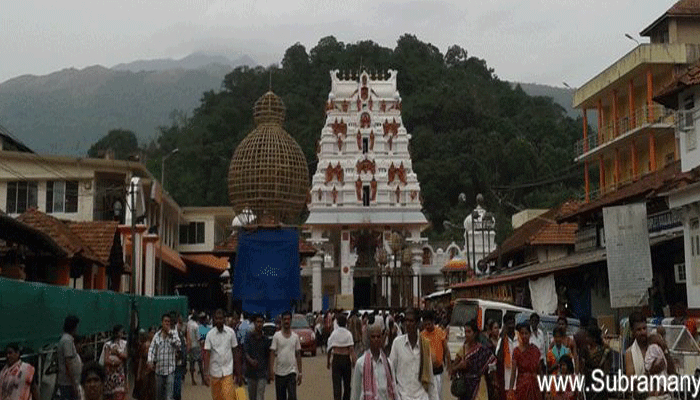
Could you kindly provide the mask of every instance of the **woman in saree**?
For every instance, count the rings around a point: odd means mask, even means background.
[[[34,367],[30,364],[25,362],[20,359],[20,353],[18,344],[9,344],[6,349],[6,357],[7,362],[0,372],[0,399],[5,400],[39,400],[39,396]]]
[[[467,390],[465,395],[458,400],[486,400],[489,398],[486,380],[486,375],[495,370],[496,364],[496,359],[493,352],[479,342],[479,332],[477,323],[474,319],[466,323],[464,331],[465,333],[465,341],[461,349],[457,353],[453,364],[451,373],[453,380],[455,375],[459,375],[465,379]]]
[[[139,353],[139,357],[136,388],[137,390],[134,397],[140,400],[155,400],[155,371],[148,367],[147,358],[149,347],[155,335],[155,328],[150,328],[145,342],[141,346]]]
[[[606,375],[610,373],[612,361],[612,350],[604,342],[601,329],[592,324],[587,330],[587,351],[583,353],[586,357],[582,357],[582,365],[588,387],[593,383],[592,377],[595,370],[602,370]],[[599,392],[592,392],[587,393],[587,398],[594,400],[604,400],[608,398],[608,392],[604,390]]]
[[[537,376],[542,373],[540,359],[540,350],[534,345],[530,343],[530,325],[527,323],[521,323],[516,328],[519,338],[519,345],[515,349],[513,355],[513,360],[514,370],[511,376],[511,388],[514,384],[516,389],[509,392],[509,400],[543,400],[543,393],[539,390]]]
[[[122,325],[116,325],[113,329],[111,340],[105,343],[99,360],[99,364],[104,367],[106,375],[104,386],[104,397],[113,400],[125,400],[127,391],[126,382],[125,366],[127,358],[127,343],[124,337],[124,330]]]

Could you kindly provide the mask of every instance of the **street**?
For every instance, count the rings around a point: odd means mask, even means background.
[[[313,399],[314,400],[329,400],[333,399],[333,394],[331,376],[331,372],[326,367],[326,355],[319,352],[316,357],[304,356],[303,361],[303,379],[302,384],[298,389],[298,396],[299,400]],[[203,386],[198,379],[198,386],[193,386],[188,372],[183,389],[183,400],[200,400],[211,399],[211,395],[210,388]],[[450,393],[448,379],[443,379],[442,400],[451,400],[455,398]],[[275,400],[275,394],[274,383],[266,385],[265,400]]]

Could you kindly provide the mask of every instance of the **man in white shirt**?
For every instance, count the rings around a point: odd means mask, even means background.
[[[276,396],[277,400],[297,400],[296,389],[296,385],[301,385],[302,377],[301,346],[299,338],[297,334],[291,331],[291,313],[286,312],[281,315],[281,321],[282,329],[274,334],[270,348],[269,379],[275,381]]]
[[[350,400],[365,400],[368,391],[371,398],[377,400],[398,400],[394,380],[394,376],[389,362],[382,349],[384,341],[384,336],[379,326],[373,325],[368,328],[370,347],[357,362],[354,368],[354,373],[352,378],[351,395]],[[368,366],[366,363],[372,363]]]
[[[235,372],[238,383],[242,381],[240,374],[239,361],[236,359],[234,364],[234,350],[238,345],[235,332],[229,327],[224,325],[224,314],[223,310],[217,309],[214,315],[214,323],[215,327],[207,333],[204,346],[205,352],[204,358],[205,374],[204,378],[205,384],[211,384],[212,396],[213,400],[229,400],[234,398],[234,386],[233,375]]]
[[[401,400],[438,400],[437,392],[432,375],[432,358],[429,343],[418,334],[418,319],[416,310],[409,309],[405,314],[406,334],[397,337],[393,342],[389,359],[391,370],[395,372],[396,389]]]
[[[204,380],[204,371],[202,366],[201,353],[201,347],[199,337],[199,325],[194,317],[188,320],[186,329],[187,335],[186,339],[188,358],[190,362],[190,371],[193,385],[197,385],[195,378],[195,366],[198,365],[200,374],[202,378],[202,383]]]
[[[354,342],[351,332],[346,327],[346,318],[344,314],[340,313],[336,319],[338,326],[331,334],[328,340],[327,346],[328,350],[327,361],[327,368],[331,370],[331,358],[332,360],[332,376],[334,400],[350,400],[350,391],[351,375],[354,365],[356,357],[354,351]]]
[[[543,370],[545,370],[547,349],[545,335],[542,330],[539,326],[540,322],[540,318],[537,313],[533,313],[530,317],[529,322],[530,322],[531,330],[530,343],[534,345],[539,349],[540,353],[540,358]]]

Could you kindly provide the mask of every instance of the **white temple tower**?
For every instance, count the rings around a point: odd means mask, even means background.
[[[313,177],[309,207],[310,214],[305,225],[311,236],[310,241],[327,255],[323,267],[314,266],[314,275],[322,274],[322,280],[317,275],[313,280],[313,310],[320,310],[322,299],[338,294],[354,294],[355,307],[390,305],[407,305],[408,296],[414,302],[420,292],[418,280],[421,266],[420,233],[429,224],[422,212],[420,189],[408,149],[410,137],[403,125],[401,115],[401,99],[396,87],[397,72],[393,70],[377,75],[364,71],[353,79],[335,70],[330,73],[332,85],[326,106],[326,122],[321,132],[317,151],[319,160],[316,173]],[[397,282],[391,282],[392,278],[387,270],[394,267],[393,253],[389,242],[392,232],[398,232],[404,239],[404,248],[397,253],[396,265],[409,265],[410,276],[409,289],[404,288],[397,299]],[[385,250],[389,257],[376,256]],[[380,265],[385,260],[385,269]]]

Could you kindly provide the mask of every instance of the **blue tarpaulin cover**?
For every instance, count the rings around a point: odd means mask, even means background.
[[[279,229],[260,229],[251,231],[241,230],[238,235],[238,243],[232,288],[234,298],[242,300],[244,311],[257,312],[267,311],[271,312],[288,310],[292,300],[296,300],[301,297],[300,288],[300,277],[299,236],[296,228],[281,228]]]

